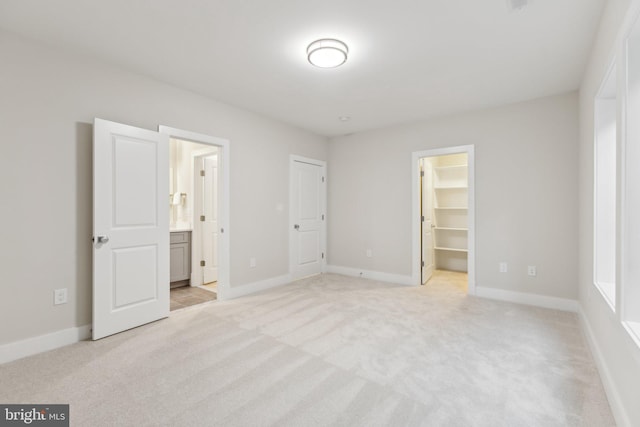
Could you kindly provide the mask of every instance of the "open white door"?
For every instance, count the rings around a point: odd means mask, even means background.
[[[218,257],[216,252],[218,245],[218,165],[217,155],[203,157],[203,168],[204,172],[203,181],[203,212],[204,220],[202,224],[203,239],[202,243],[203,257],[205,264],[203,268],[203,283],[210,283],[218,281]]]
[[[296,279],[321,273],[325,262],[325,216],[324,212],[326,199],[325,176],[326,166],[324,162],[292,156],[291,162],[290,219],[292,228],[290,234],[291,268],[292,278]]]
[[[99,119],[94,120],[94,169],[93,328],[92,336],[95,340],[169,316],[169,185],[168,136],[151,131]]]
[[[433,225],[433,220],[432,216],[433,210],[433,167],[430,159],[421,159],[421,184],[422,192],[421,196],[422,234],[421,240],[422,244],[422,284],[424,284],[432,277],[434,264]]]

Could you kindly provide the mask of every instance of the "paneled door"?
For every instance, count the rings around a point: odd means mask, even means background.
[[[326,195],[326,166],[324,162],[292,156],[291,162],[290,215],[290,221],[291,229],[290,233],[291,271],[293,279],[319,274],[323,271],[325,263],[325,242],[326,238],[325,217]]]
[[[218,280],[218,257],[216,252],[218,245],[218,161],[216,155],[203,158],[203,170],[205,171],[203,179],[203,212],[204,220],[202,224],[203,236],[203,258],[205,262],[203,269],[203,283],[210,283]]]
[[[169,140],[168,135],[95,118],[94,127],[94,165],[93,284],[93,340],[98,339],[169,316]]]
[[[428,159],[421,159],[421,217],[422,230],[421,234],[422,256],[422,284],[424,284],[432,277],[434,266],[433,224],[433,174],[433,169],[432,162]]]

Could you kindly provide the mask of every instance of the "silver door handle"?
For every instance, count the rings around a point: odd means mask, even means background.
[[[109,237],[107,236],[97,236],[97,243],[105,244],[109,242]]]
[[[300,229],[300,225],[299,224],[295,224],[294,227],[295,230],[299,230]]]

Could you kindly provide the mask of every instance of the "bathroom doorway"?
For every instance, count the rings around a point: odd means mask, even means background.
[[[218,186],[219,180],[218,147],[170,137],[170,246],[171,310],[214,300],[217,296],[218,266]]]
[[[228,175],[228,141],[208,136],[160,126],[160,132],[169,134],[170,192],[169,200],[170,220],[170,267],[171,307],[172,311],[193,305],[224,298],[224,294],[228,287],[229,268],[228,249],[228,202],[229,198]]]

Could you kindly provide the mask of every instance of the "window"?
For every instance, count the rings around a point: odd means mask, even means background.
[[[616,68],[613,64],[607,74],[595,99],[594,112],[595,127],[594,162],[594,283],[611,308],[615,311],[616,303],[616,217],[617,213],[616,204],[616,176],[617,100]]]
[[[622,320],[626,328],[640,346],[640,165],[640,108],[640,24],[637,20],[626,41],[625,100],[625,131],[622,149],[622,169],[621,192],[622,196],[621,263],[621,294],[619,299],[622,305]]]

